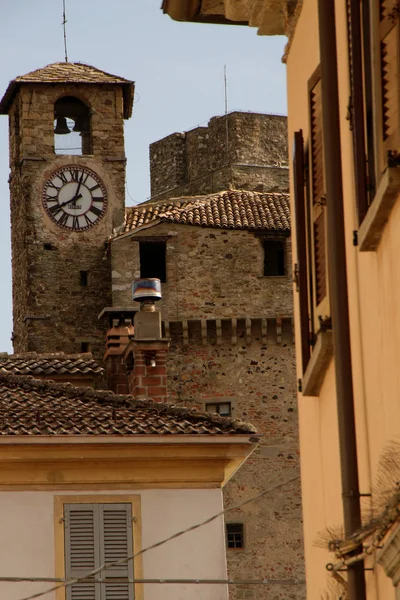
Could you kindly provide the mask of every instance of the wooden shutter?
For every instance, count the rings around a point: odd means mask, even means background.
[[[305,194],[304,195],[305,184],[304,169],[305,169],[303,136],[301,130],[294,133],[293,158],[294,193],[296,224],[297,256],[297,268],[298,282],[301,340],[302,370],[303,375],[307,367],[310,356],[310,326],[309,303],[309,291],[307,269],[307,232]]]
[[[65,553],[66,575],[67,578],[81,577],[99,566],[99,551],[98,536],[96,522],[95,505],[85,504],[77,504],[73,505],[65,505],[64,509],[65,523]],[[67,588],[67,600],[101,600],[100,595],[100,585],[93,583],[78,583]]]
[[[383,125],[382,130],[384,153],[386,157],[387,151],[392,151],[399,152],[400,148],[399,140],[400,112],[399,108],[400,96],[400,70],[399,65],[400,57],[399,40],[400,42],[399,29],[399,14],[400,8],[397,0],[379,0],[379,13],[380,21],[379,26],[381,82],[382,114]]]
[[[323,141],[322,126],[322,106],[321,81],[319,67],[309,82],[310,127],[311,155],[311,176],[312,198],[312,213],[314,245],[313,249],[314,259],[314,271],[316,304],[319,305],[326,296],[327,289],[326,284],[326,268],[325,239],[326,235],[325,224],[325,186]]]
[[[102,565],[126,558],[133,553],[132,538],[132,523],[131,504],[77,504],[65,505],[65,551],[66,577],[81,577]],[[107,583],[77,583],[67,588],[67,600],[133,600],[134,594],[134,585],[128,583],[128,579],[133,579],[133,561],[102,571],[95,579],[106,579]],[[126,583],[120,580],[127,579]],[[117,577],[118,581],[113,582]]]
[[[100,538],[100,560],[102,564],[112,563],[128,557],[133,552],[131,527],[132,517],[131,504],[103,504],[99,506]],[[133,596],[133,584],[118,582],[112,582],[113,578],[126,579],[133,579],[133,560],[104,571],[104,575],[107,580],[111,580],[110,582],[102,585],[102,595],[101,600],[130,600]]]

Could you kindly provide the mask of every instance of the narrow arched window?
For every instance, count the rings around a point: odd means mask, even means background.
[[[56,154],[67,154],[74,155],[91,154],[90,111],[86,104],[74,97],[67,96],[61,98],[55,102],[54,109],[54,148]]]

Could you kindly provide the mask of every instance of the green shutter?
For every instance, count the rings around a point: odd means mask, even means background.
[[[75,504],[65,505],[65,551],[66,577],[81,577],[102,565],[114,562],[126,558],[133,553],[132,536],[132,521],[131,504]],[[78,583],[67,588],[67,600],[134,600],[134,585],[128,583],[128,579],[133,579],[133,560],[99,573],[96,578],[106,579],[108,583]],[[119,581],[126,578],[127,582]],[[115,577],[119,580],[114,582]]]

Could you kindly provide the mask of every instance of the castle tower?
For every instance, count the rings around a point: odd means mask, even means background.
[[[97,317],[103,307],[111,303],[111,272],[107,244],[113,229],[124,221],[125,162],[123,120],[131,117],[134,87],[132,82],[81,63],[55,63],[17,78],[10,83],[0,103],[0,114],[9,114],[13,294],[14,352],[53,352],[61,350],[72,353],[90,351],[99,357],[104,347],[104,329]]]

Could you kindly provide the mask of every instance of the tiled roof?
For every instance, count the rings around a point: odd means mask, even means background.
[[[23,375],[30,375],[38,377],[47,377],[59,375],[77,376],[92,375],[101,375],[105,370],[95,361],[90,353],[67,355],[63,353],[39,354],[35,352],[10,355],[6,353],[0,353],[0,369],[16,374]]]
[[[176,198],[155,203],[147,203],[127,208],[124,227],[120,234],[131,232],[140,226],[149,224],[155,221],[163,221],[207,227],[258,230],[288,231],[290,227],[290,218],[289,195],[278,193],[265,193],[231,190],[203,196]]]
[[[58,62],[33,71],[29,73],[15,78],[9,85],[0,103],[0,114],[6,114],[13,98],[19,85],[26,83],[62,84],[67,83],[98,84],[118,84],[123,86],[124,102],[124,117],[127,118],[131,117],[134,88],[134,83],[126,79],[106,72],[89,65],[82,63]]]
[[[199,412],[193,409],[145,400],[138,400],[128,395],[118,395],[108,391],[96,391],[90,388],[78,388],[70,385],[34,379],[30,377],[10,374],[0,370],[0,436],[9,435],[152,435],[190,434],[201,435],[253,434],[255,430],[253,426],[236,420]]]

